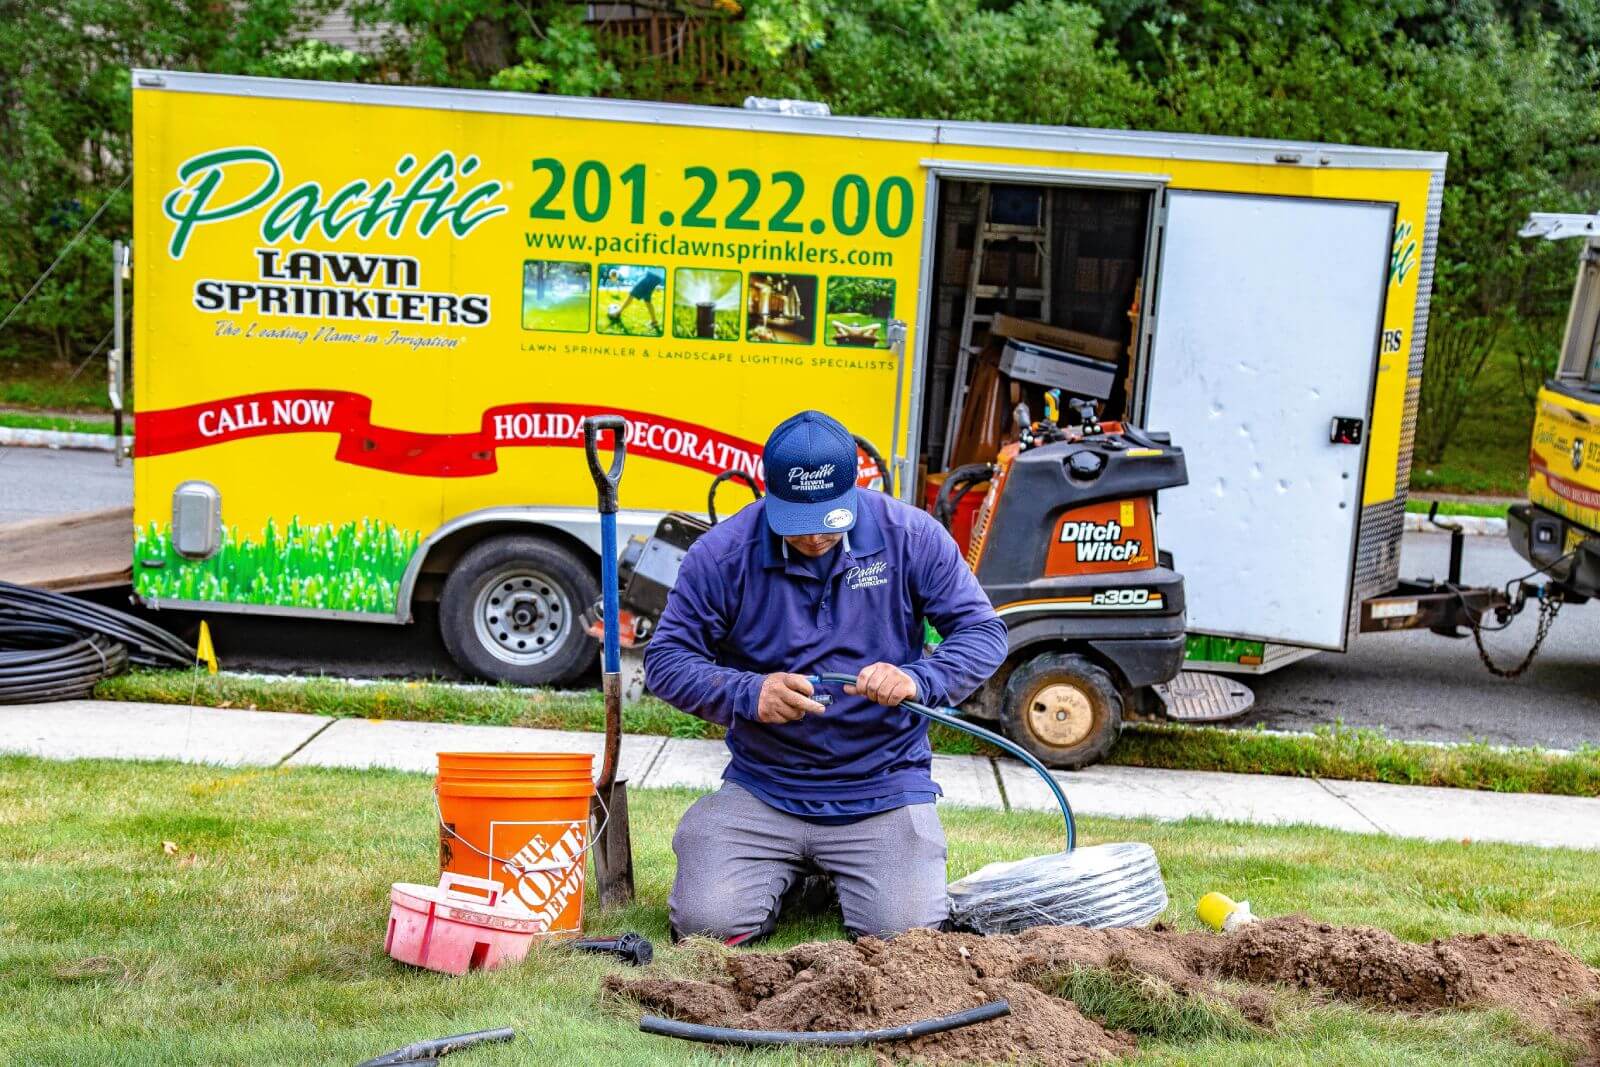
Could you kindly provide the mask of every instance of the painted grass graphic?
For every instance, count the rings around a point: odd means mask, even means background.
[[[390,614],[394,612],[399,582],[419,543],[419,535],[374,519],[341,524],[302,524],[297,515],[283,529],[270,519],[258,540],[240,536],[236,527],[225,527],[219,552],[204,560],[187,560],[172,548],[169,527],[154,522],[135,531],[134,568],[138,593],[146,597]]]

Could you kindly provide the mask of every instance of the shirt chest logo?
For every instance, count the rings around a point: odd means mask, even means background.
[[[888,565],[887,561],[879,561],[874,563],[852,567],[845,574],[846,586],[852,590],[888,585],[887,573]]]

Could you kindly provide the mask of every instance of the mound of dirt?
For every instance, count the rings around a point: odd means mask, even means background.
[[[852,1030],[900,1025],[1006,998],[1013,1009],[1008,1017],[912,1042],[880,1046],[880,1054],[923,1062],[1089,1064],[1121,1055],[1136,1047],[1133,1035],[1108,1029],[1051,991],[1072,968],[1092,968],[1156,980],[1180,994],[1228,1002],[1257,1025],[1271,1026],[1270,1003],[1261,993],[1226,991],[1217,978],[1263,986],[1288,985],[1382,1009],[1417,1012],[1451,1008],[1506,1007],[1530,1026],[1586,1051],[1600,1063],[1600,974],[1555,944],[1517,934],[1457,936],[1420,946],[1371,927],[1336,927],[1298,915],[1257,922],[1230,935],[1186,934],[1165,930],[1041,927],[1016,935],[987,937],[914,931],[890,941],[813,942],[777,954],[731,953],[721,959],[722,972],[706,980],[608,975],[605,986],[666,1017],[741,1029]]]
[[[1381,1007],[1415,1012],[1458,1007],[1504,1007],[1528,1025],[1588,1052],[1584,1062],[1600,1062],[1600,1026],[1593,1010],[1600,1001],[1600,971],[1588,966],[1555,943],[1515,933],[1460,935],[1423,945],[1402,941],[1386,931],[1367,927],[1339,927],[1296,916],[1252,924],[1219,941],[1220,947],[1205,964],[1209,973],[1250,982],[1290,984]]]
[[[823,1030],[870,1029],[904,1024],[973,1007],[1002,997],[1011,1003],[1011,1016],[956,1031],[882,1048],[928,1063],[1043,1063],[1072,1065],[1096,1063],[1131,1051],[1136,1045],[1131,1035],[1110,1031],[1083,1015],[1075,1005],[1008,976],[1006,967],[991,970],[980,957],[992,938],[914,930],[889,942],[872,939],[808,943],[779,954],[729,954],[724,961],[726,974],[710,981],[609,975],[604,984],[658,1014],[694,1022],[748,1029]]]

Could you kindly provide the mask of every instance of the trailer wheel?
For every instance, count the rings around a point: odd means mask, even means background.
[[[1046,652],[1019,665],[1009,677],[1000,717],[1005,733],[1051,768],[1076,769],[1099,761],[1111,750],[1121,730],[1123,702],[1113,679],[1108,671],[1081,655]]]
[[[588,568],[570,550],[536,536],[514,535],[491,538],[471,547],[454,566],[442,590],[439,613],[441,636],[454,661],[465,671],[487,679],[525,685],[549,685],[569,682],[593,665],[598,646],[584,631],[580,613],[599,596],[598,583]]]

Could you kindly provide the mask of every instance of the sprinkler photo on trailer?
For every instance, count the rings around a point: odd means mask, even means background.
[[[679,268],[674,272],[672,297],[673,319],[673,336],[680,339],[735,341],[739,339],[741,276],[737,271],[691,268]]]

